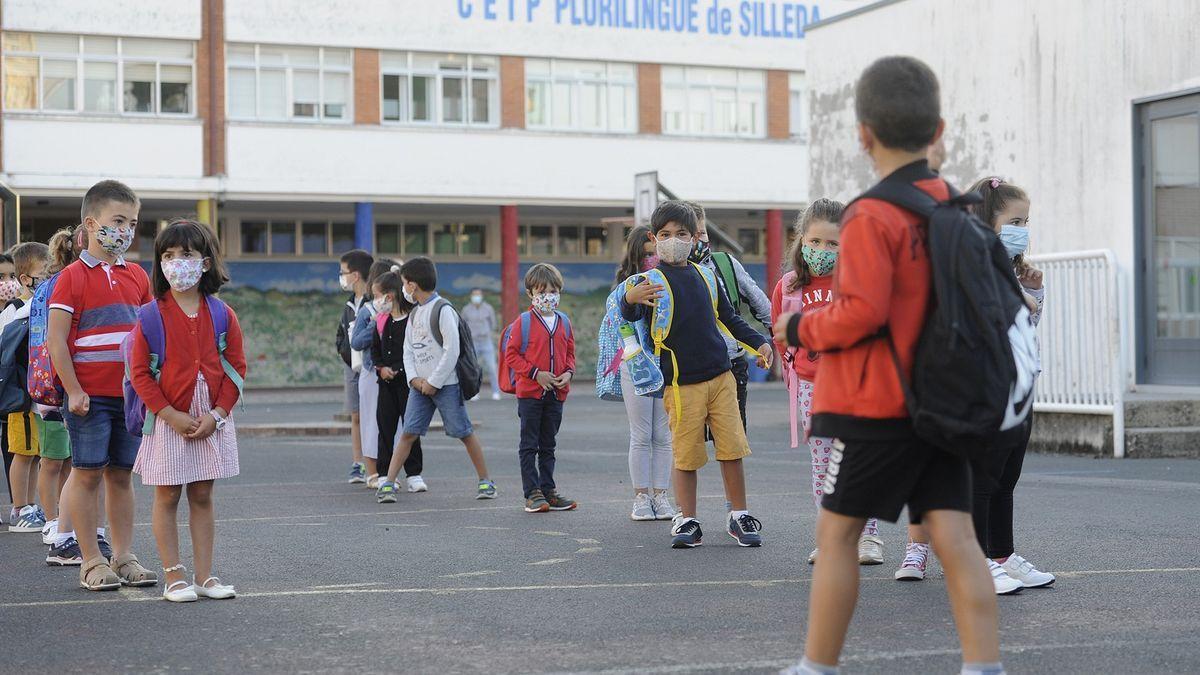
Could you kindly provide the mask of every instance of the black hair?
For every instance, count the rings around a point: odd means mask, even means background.
[[[808,264],[803,255],[803,241],[811,224],[815,221],[831,222],[839,227],[845,205],[838,201],[825,198],[819,198],[813,202],[798,216],[793,228],[794,235],[789,255],[793,271],[797,274],[789,290],[793,292],[812,283],[812,274]]]
[[[675,222],[693,235],[697,233],[697,214],[695,209],[687,203],[679,200],[667,200],[659,204],[651,216],[651,229],[656,234],[670,222]]]
[[[891,56],[878,59],[864,71],[857,84],[855,94],[855,108],[858,120],[870,128],[883,146],[911,152],[922,151],[934,140],[941,117],[939,83],[933,71],[922,61],[909,56]]]
[[[0,264],[6,263],[15,265],[15,261],[11,255],[7,253],[0,253]]]
[[[154,261],[152,273],[152,286],[155,297],[162,299],[172,290],[161,268],[162,255],[169,249],[180,246],[185,252],[194,251],[210,259],[209,269],[202,274],[198,287],[200,293],[207,296],[218,293],[222,286],[230,280],[226,267],[222,259],[216,237],[208,226],[193,220],[176,218],[172,220],[156,237],[154,248]]]
[[[371,265],[366,280],[369,288],[373,286],[374,282],[382,275],[388,272],[398,272],[400,264],[396,261],[388,258],[377,258]]]
[[[109,202],[115,202],[137,206],[141,203],[135,192],[125,184],[115,180],[104,180],[92,186],[84,196],[81,208],[81,223],[88,217],[95,217],[99,215],[99,211]]]
[[[649,226],[640,225],[633,228],[629,233],[626,239],[626,251],[621,263],[618,268],[617,273],[616,283],[620,283],[634,275],[642,272],[642,263],[650,254],[645,253],[645,244],[650,240],[651,230]]]
[[[340,261],[341,263],[345,263],[350,271],[359,273],[361,279],[365,281],[369,275],[374,259],[370,253],[361,249],[355,249],[342,254]]]
[[[391,294],[394,299],[394,305],[403,314],[407,314],[411,312],[414,307],[413,303],[408,302],[402,293],[403,282],[400,274],[394,271],[388,271],[379,275],[372,283],[371,289],[373,293],[377,287],[382,294]]]
[[[422,290],[426,292],[435,291],[437,286],[437,271],[434,262],[426,257],[418,257],[410,260],[402,265],[400,274],[403,279],[414,282]]]

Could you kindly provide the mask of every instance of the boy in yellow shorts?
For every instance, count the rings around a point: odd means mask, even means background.
[[[661,366],[667,386],[664,399],[673,437],[674,466],[673,479],[680,512],[672,524],[672,548],[693,548],[702,544],[702,532],[696,516],[697,470],[708,462],[704,428],[706,422],[711,430],[730,508],[727,531],[742,547],[761,547],[761,522],[747,513],[743,458],[751,453],[738,408],[737,389],[720,324],[724,325],[734,338],[757,350],[760,367],[770,367],[773,353],[769,339],[753,330],[733,309],[725,293],[715,292],[717,281],[711,272],[687,261],[696,245],[697,220],[695,211],[683,202],[669,201],[661,203],[650,219],[660,263],[657,269],[670,287],[672,315],[668,332],[662,342]],[[621,307],[625,320],[654,322],[655,308],[668,287],[645,280],[627,291]]]

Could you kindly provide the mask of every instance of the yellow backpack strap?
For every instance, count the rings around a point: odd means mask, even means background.
[[[712,303],[715,318],[719,330],[730,338],[744,349],[750,353],[758,353],[758,348],[753,347],[737,339],[719,317],[717,288],[715,286],[715,276],[710,280],[709,275],[712,271],[700,266],[699,264],[692,262],[691,264],[696,268],[708,288]]]

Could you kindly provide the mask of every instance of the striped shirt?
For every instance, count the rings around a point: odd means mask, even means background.
[[[121,397],[124,366],[120,350],[121,342],[135,325],[138,307],[151,300],[148,275],[140,266],[127,264],[122,257],[111,265],[84,251],[77,260],[63,270],[49,299],[49,308],[67,311],[72,315],[68,344],[76,375],[83,390],[90,396]]]

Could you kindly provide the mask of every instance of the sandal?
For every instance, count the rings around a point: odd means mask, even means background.
[[[221,584],[219,578],[212,576],[207,579],[201,584],[193,584],[192,589],[196,596],[212,599],[228,599],[236,597],[236,592],[233,586],[225,585]]]
[[[101,556],[89,560],[81,566],[80,575],[80,586],[85,589],[93,591],[104,591],[120,589],[122,583],[120,577],[113,571],[108,560]]]
[[[112,568],[120,579],[120,583],[129,586],[140,587],[157,585],[158,577],[154,573],[140,565],[136,556],[131,553],[126,553],[114,557],[112,561]]]

